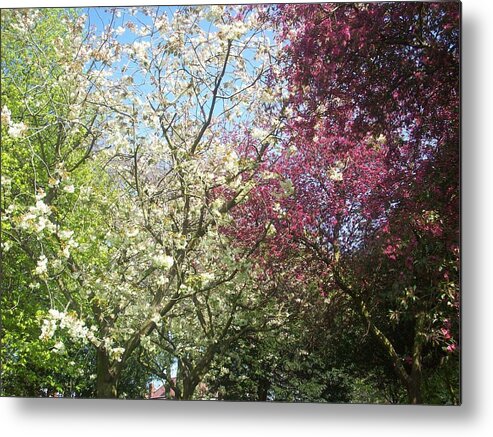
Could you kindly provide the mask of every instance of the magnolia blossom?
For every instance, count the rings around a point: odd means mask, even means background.
[[[11,137],[15,138],[19,138],[23,137],[27,130],[27,126],[22,122],[18,123],[14,123],[9,125],[8,133]]]
[[[55,226],[50,220],[43,216],[38,217],[38,221],[33,225],[35,232],[40,233],[45,229],[52,231],[54,230]]]
[[[41,333],[39,337],[42,340],[48,340],[53,337],[55,333],[57,328],[57,324],[56,320],[50,319],[44,319],[41,328]]]
[[[174,262],[174,261],[173,257],[165,255],[166,254],[160,253],[152,257],[153,264],[157,267],[161,267],[167,269],[171,268],[173,266]]]
[[[133,53],[134,53],[137,59],[141,61],[146,59],[147,57],[147,51],[150,47],[150,42],[146,41],[135,41],[132,46]]]
[[[47,271],[47,265],[48,261],[45,255],[41,255],[37,262],[37,266],[35,269],[34,273],[39,276],[40,276],[46,273]]]
[[[47,214],[51,212],[49,206],[45,204],[42,200],[38,200],[36,203],[34,208],[31,207],[30,210],[31,212],[39,214]]]

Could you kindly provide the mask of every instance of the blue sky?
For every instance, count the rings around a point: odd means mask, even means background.
[[[101,34],[108,25],[115,29],[130,21],[139,27],[143,25],[151,25],[152,18],[143,13],[141,9],[135,8],[133,15],[130,11],[130,8],[124,7],[115,8],[97,7],[91,8],[83,8],[81,12],[88,15],[87,26],[96,29],[96,34]],[[138,85],[135,87],[134,91],[141,99],[145,99],[147,95],[153,91],[155,87],[151,85],[149,77],[140,71],[130,71],[126,74],[131,74]],[[126,30],[118,39],[121,43],[126,44],[133,43],[137,38],[141,41],[151,41],[149,36],[142,37],[137,35],[133,32]],[[182,6],[156,6],[152,8],[159,14],[163,13],[167,14],[169,21],[172,21],[173,15]],[[244,59],[250,64],[256,67],[260,66],[260,61],[254,61],[254,54],[252,50],[246,50],[244,53]],[[214,32],[218,30],[213,24],[204,19],[199,25],[205,32]],[[222,105],[224,100],[218,101],[214,111],[216,116],[224,109]],[[119,68],[115,68],[113,73],[115,79],[119,79],[122,74]],[[264,34],[269,38],[272,43],[274,39],[274,32],[269,30]],[[227,69],[224,81],[234,79],[231,75],[231,70]],[[119,64],[114,65],[123,67],[127,60],[125,55]],[[245,121],[249,118],[249,114],[245,113],[240,118]],[[253,73],[253,67],[248,66],[249,73]]]

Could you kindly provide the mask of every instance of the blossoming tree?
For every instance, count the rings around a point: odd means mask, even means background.
[[[411,403],[422,403],[422,379],[426,361],[432,369],[455,357],[458,339],[459,147],[458,4],[367,4],[281,5],[264,10],[278,26],[283,47],[283,72],[275,78],[284,81],[288,90],[283,147],[272,163],[268,177],[263,177],[247,204],[238,212],[233,230],[241,244],[249,245],[266,227],[270,228],[263,260],[266,276],[272,278],[287,277],[301,291],[318,283],[321,304],[338,305],[345,301],[350,304],[386,355]]]
[[[246,198],[253,183],[252,179],[268,148],[268,137],[276,132],[278,123],[273,111],[276,89],[265,87],[264,82],[273,60],[270,47],[255,10],[243,16],[226,8],[182,8],[172,11],[153,8],[111,11],[110,24],[102,29],[89,27],[82,40],[66,41],[64,47],[69,64],[58,61],[66,71],[64,77],[74,89],[65,105],[70,115],[69,126],[77,130],[84,153],[74,163],[65,156],[75,148],[60,125],[60,145],[44,145],[55,158],[52,163],[32,152],[29,157],[47,168],[44,186],[37,183],[30,187],[35,205],[22,210],[14,206],[10,222],[15,244],[34,237],[39,250],[32,274],[46,285],[46,292],[56,283],[58,293],[44,322],[41,337],[49,341],[60,329],[74,339],[85,342],[96,349],[98,397],[116,397],[118,380],[127,359],[137,347],[149,345],[145,340],[158,326],[170,319],[177,304],[189,300],[200,320],[200,308],[221,285],[235,280],[252,250],[237,250],[218,231],[228,220],[228,212]],[[9,137],[19,137],[19,143],[28,142],[35,127],[16,124],[7,119]],[[89,159],[91,182],[77,185],[72,174]],[[34,24],[28,13],[24,19],[27,33]],[[232,319],[226,321],[225,330],[235,327]],[[262,134],[250,133],[252,122]],[[80,118],[84,116],[91,116],[89,127]],[[239,308],[235,303],[232,315],[236,315]],[[84,25],[81,16],[76,23]]]
[[[84,46],[83,21],[72,11],[58,10],[2,11],[2,246],[2,358],[5,381],[12,383],[14,392],[25,384],[37,385],[37,390],[64,391],[53,374],[64,372],[84,385],[88,375],[79,375],[87,362],[76,359],[77,349],[71,351],[70,358],[61,360],[68,350],[61,341],[51,344],[52,353],[36,339],[39,335],[39,314],[51,306],[62,305],[59,293],[67,293],[65,278],[61,272],[70,259],[70,252],[77,244],[73,238],[74,231],[70,229],[64,219],[72,214],[76,204],[74,182],[89,181],[84,165],[93,152],[99,134],[94,125],[102,120],[101,109],[87,102],[90,86],[97,86],[99,73],[93,64],[82,70],[88,59]],[[27,393],[33,396],[40,393],[29,387]],[[97,216],[88,214],[86,218],[97,221]],[[66,38],[67,30],[72,35],[71,39]],[[80,220],[76,220],[77,226],[83,225]],[[71,384],[74,391],[78,383]]]
[[[294,116],[286,123],[289,136],[286,153],[278,163],[279,173],[293,183],[295,195],[280,202],[277,224],[311,254],[319,267],[321,293],[330,300],[341,294],[347,297],[388,356],[412,403],[422,403],[421,386],[424,358],[431,359],[433,344],[452,354],[456,350],[458,333],[459,153],[459,41],[458,30],[459,4],[386,4],[320,5],[288,5],[277,7],[273,14],[281,30],[280,40],[285,40],[285,79],[290,89],[289,106]],[[410,329],[410,339],[396,347],[395,334],[404,329]],[[378,308],[387,308],[393,328],[380,318]]]

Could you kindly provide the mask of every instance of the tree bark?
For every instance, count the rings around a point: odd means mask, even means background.
[[[407,387],[408,400],[410,404],[422,404],[421,385],[421,379],[420,377],[416,378],[412,377],[409,380]]]
[[[118,376],[116,370],[111,367],[109,359],[105,351],[98,349],[97,352],[97,381],[96,392],[97,398],[103,399],[110,398],[117,398],[118,394],[117,388],[118,382]]]
[[[259,383],[257,390],[258,396],[258,401],[265,402],[266,402],[268,398],[268,394],[270,386],[270,382],[266,379],[262,379]]]
[[[193,381],[186,379],[183,382],[183,390],[181,399],[184,400],[190,400],[192,397],[195,391],[195,389],[198,384],[198,382]]]
[[[424,328],[425,326],[426,317],[425,313],[421,312],[416,315],[415,322],[414,341],[413,346],[412,367],[407,386],[408,398],[410,404],[421,404],[422,402],[421,384],[422,380],[422,351],[425,340]]]
[[[413,361],[410,375],[406,370],[392,343],[389,339],[374,323],[371,315],[364,301],[354,293],[342,280],[336,273],[336,281],[339,286],[353,301],[359,314],[367,325],[370,331],[387,353],[393,365],[396,374],[407,392],[409,404],[418,404],[422,403],[421,390],[421,355],[423,344],[423,330],[425,319],[424,313],[418,314],[416,318],[413,351]]]

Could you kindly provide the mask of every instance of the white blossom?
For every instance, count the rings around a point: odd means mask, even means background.
[[[213,5],[210,7],[209,14],[212,20],[217,20],[221,19],[224,14],[224,6],[220,5]]]
[[[60,321],[60,328],[66,328],[70,336],[75,339],[83,340],[87,340],[87,335],[89,331],[84,322],[76,318],[75,315],[70,314],[66,314]]]
[[[49,310],[49,315],[54,319],[61,320],[65,315],[65,313],[64,313],[52,308],[52,309]]]
[[[74,232],[75,231],[67,230],[62,230],[58,232],[60,239],[64,240],[68,240],[73,236]]]
[[[38,219],[38,220],[34,225],[34,229],[37,233],[41,233],[47,226],[50,222],[46,217],[42,216],[41,215]]]
[[[11,121],[11,113],[7,106],[5,105],[4,105],[1,111],[1,124],[6,126],[10,125]]]
[[[160,253],[158,254],[153,256],[152,259],[154,266],[157,267],[168,269],[172,267],[174,263],[174,261],[173,257],[165,255],[166,254]]]
[[[9,241],[4,241],[6,242],[2,242],[0,245],[1,248],[4,253],[8,252],[12,246],[12,243]]]
[[[215,277],[214,273],[209,272],[205,272],[200,275],[203,280],[208,281],[212,281],[216,278]]]
[[[125,34],[126,28],[122,26],[118,26],[115,30],[115,34],[118,36],[124,35],[123,34],[124,32]]]
[[[382,134],[381,134],[377,137],[376,141],[380,144],[385,144],[386,142],[386,137]]]
[[[169,25],[168,20],[166,14],[162,14],[161,16],[157,17],[154,23],[156,29],[161,32],[166,31]]]
[[[57,328],[57,324],[56,320],[50,319],[44,319],[41,328],[41,333],[39,338],[46,341],[47,340],[53,337],[54,334]]]
[[[11,137],[15,138],[19,138],[23,137],[27,130],[27,126],[22,122],[18,123],[13,123],[9,125],[8,133]]]
[[[2,188],[10,187],[12,182],[11,178],[5,177],[7,176],[2,175],[0,178]]]
[[[260,140],[264,140],[269,134],[270,133],[266,130],[265,129],[253,128],[251,134],[253,138]]]
[[[97,338],[95,334],[97,330],[96,326],[92,325],[88,331],[87,334],[87,340],[91,343],[97,347],[98,347],[101,345],[101,341]]]
[[[161,316],[158,312],[154,313],[151,319],[159,328],[161,324]]]
[[[35,205],[35,207],[30,211],[39,214],[48,214],[52,211],[50,211],[50,207],[43,202],[42,200],[38,200]]]
[[[60,179],[58,179],[50,178],[48,182],[48,186],[52,188],[57,187],[60,183],[61,182]]]
[[[53,348],[53,352],[61,354],[65,352],[65,346],[63,342],[59,341],[57,341],[54,346]]]
[[[34,272],[36,275],[40,276],[46,273],[47,273],[47,267],[48,261],[45,255],[41,255],[37,262],[37,265]]]
[[[147,51],[150,47],[150,42],[146,41],[135,41],[132,45],[132,49],[137,59],[141,61],[146,59],[147,57]]]
[[[329,178],[334,181],[342,181],[343,177],[344,163],[340,161],[337,161],[334,166],[329,169]]]
[[[243,22],[236,22],[229,24],[218,24],[217,26],[219,30],[219,36],[225,39],[232,40],[239,39],[243,34],[247,32],[248,28],[247,24]]]

